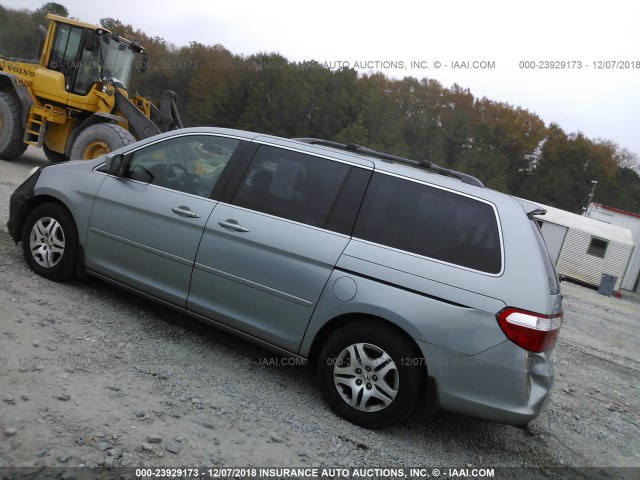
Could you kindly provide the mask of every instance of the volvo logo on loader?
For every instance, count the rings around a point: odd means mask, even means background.
[[[21,67],[9,64],[5,64],[8,71],[13,72],[20,75],[33,77],[35,76],[35,72]]]

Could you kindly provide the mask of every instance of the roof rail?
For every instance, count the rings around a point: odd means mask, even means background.
[[[321,139],[311,138],[294,138],[294,140],[314,145],[324,146],[366,155],[383,160],[412,166],[457,179],[468,184],[478,186],[484,188],[484,184],[477,178],[467,174],[439,166],[432,162],[425,160],[417,160],[409,159],[373,150],[353,143],[345,144]]]

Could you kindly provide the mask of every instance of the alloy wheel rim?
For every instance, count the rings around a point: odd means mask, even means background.
[[[64,232],[61,225],[56,219],[49,217],[43,217],[36,222],[33,226],[30,233],[30,250],[33,258],[37,264],[45,268],[51,268],[58,264],[64,255],[65,245],[65,239]]]
[[[379,411],[389,406],[397,396],[399,384],[399,373],[396,364],[382,348],[369,343],[357,343],[348,346],[337,356],[333,370],[333,379],[337,390],[342,399],[352,407],[360,411],[371,412]]]

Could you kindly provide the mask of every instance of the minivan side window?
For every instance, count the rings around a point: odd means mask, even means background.
[[[276,147],[262,145],[256,153],[232,201],[235,205],[317,227],[326,228],[331,213],[352,168],[348,165],[322,158]]]
[[[205,135],[191,135],[171,139],[147,146],[133,153],[128,169],[124,176],[138,181],[204,197],[209,198],[221,174],[240,143],[238,139]]]
[[[354,237],[487,273],[496,274],[502,270],[502,260],[500,236],[495,211],[490,204],[445,190],[383,174],[375,174],[368,189],[354,229]]]

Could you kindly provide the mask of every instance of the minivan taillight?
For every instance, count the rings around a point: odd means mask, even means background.
[[[531,312],[510,307],[506,307],[496,315],[499,325],[509,340],[524,349],[533,352],[539,353],[553,348],[556,342],[562,322],[562,313],[551,315],[544,315]]]

